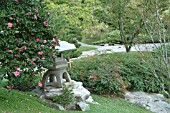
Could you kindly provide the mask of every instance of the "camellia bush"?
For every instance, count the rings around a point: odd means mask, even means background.
[[[9,81],[9,85],[6,87],[9,89],[13,88],[18,89],[24,91],[30,90],[35,87],[38,83],[38,73],[42,71],[42,67],[48,66],[52,64],[57,53],[57,51],[53,48],[58,44],[57,40],[57,36],[53,34],[53,31],[49,25],[48,20],[50,13],[46,10],[45,5],[42,0],[1,0],[0,3],[0,59],[0,75],[5,77]],[[38,84],[41,86],[41,83]]]

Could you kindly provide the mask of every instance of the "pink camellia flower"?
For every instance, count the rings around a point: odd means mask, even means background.
[[[33,10],[36,12],[34,13],[38,13],[38,10],[37,9]]]
[[[32,60],[29,61],[31,62],[29,63],[34,64],[34,61]]]
[[[9,28],[12,28],[13,26],[13,24],[9,22],[8,25]]]
[[[23,49],[26,50],[28,48],[25,46],[23,46]]]
[[[34,20],[37,20],[37,16],[35,14],[34,16]]]
[[[20,57],[16,54],[13,56],[16,58]]]
[[[12,50],[8,50],[8,53],[12,53],[13,51]]]
[[[31,14],[31,12],[26,13],[27,16],[30,16]]]
[[[44,40],[43,39],[43,43],[46,43],[48,41]]]
[[[17,71],[21,72],[23,71],[19,68],[17,68]]]
[[[13,76],[19,76],[20,72],[16,71],[12,73],[15,75]]]
[[[19,48],[18,51],[21,52],[23,51],[22,48]]]
[[[17,24],[19,22],[17,18],[16,20]]]
[[[55,47],[59,44],[55,43],[54,46]]]
[[[54,37],[52,41],[55,42],[56,42],[56,39]]]
[[[41,47],[44,47],[44,45],[41,45]]]
[[[41,82],[39,82],[38,85],[40,87],[42,87],[43,86]]]
[[[36,38],[36,42],[39,42],[40,40],[40,38]]]
[[[48,21],[47,19],[44,23],[43,21],[44,25],[45,26],[47,27],[48,25]]]
[[[40,51],[36,54],[41,55],[43,54],[43,51]]]
[[[9,19],[12,20],[14,19],[10,16]]]
[[[16,2],[18,2],[18,0],[13,0]]]
[[[42,57],[42,60],[45,60],[45,57]]]
[[[10,89],[10,86],[6,86],[7,89]]]
[[[53,53],[52,55],[54,58],[55,54],[55,53]]]
[[[48,12],[48,15],[50,15],[50,12]]]

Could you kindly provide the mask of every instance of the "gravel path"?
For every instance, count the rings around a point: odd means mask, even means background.
[[[115,52],[126,52],[126,50],[124,46],[125,45],[120,45],[116,44],[113,46],[109,46],[105,45],[107,46],[103,46],[89,45],[81,42],[77,42],[83,46],[90,46],[95,47],[98,49],[96,50],[92,50],[83,52],[81,56],[77,58],[87,57],[88,56],[92,56],[96,54],[105,54]],[[161,45],[160,43],[156,43],[154,44],[137,44],[134,46],[132,46],[131,51],[151,51],[155,49]],[[169,44],[170,44],[170,43],[166,43]]]

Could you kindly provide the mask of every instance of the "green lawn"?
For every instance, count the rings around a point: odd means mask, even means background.
[[[152,113],[142,108],[131,104],[122,99],[105,98],[105,97],[94,95],[92,95],[94,100],[100,103],[100,105],[90,105],[91,109],[92,110],[84,112],[78,111],[62,111],[52,108],[48,107],[48,105],[42,102],[32,93],[28,92],[24,93],[24,92],[15,91],[15,89],[9,96],[8,90],[1,88],[0,91],[0,113],[9,113],[7,112],[14,113],[40,113],[38,112],[45,113]]]
[[[76,50],[79,51],[83,52],[84,51],[94,50],[98,49],[96,47],[88,46],[81,46]]]

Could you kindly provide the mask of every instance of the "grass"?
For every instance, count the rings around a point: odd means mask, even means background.
[[[32,93],[30,92],[22,92],[14,90],[10,93],[6,89],[2,88],[0,90],[0,113],[9,113],[7,112],[14,113],[40,113],[38,112],[45,113],[81,113],[83,112],[81,111],[62,111],[52,108],[50,108],[47,104],[43,102]],[[99,105],[90,105],[91,109],[90,111],[86,111],[82,113],[150,113],[152,113],[151,112],[145,109],[134,105],[125,101],[126,100],[121,99],[117,99],[102,97],[103,96],[92,95],[94,100],[101,104]]]
[[[98,49],[96,47],[88,46],[81,46],[76,50],[79,51],[83,52],[84,51],[94,50]]]
[[[90,46],[79,46],[81,47],[77,48],[77,50],[73,52],[74,51],[68,51],[64,52],[64,58],[69,58],[67,57],[71,58],[75,58],[79,57],[82,53],[82,52],[92,50],[96,50],[97,48]]]

